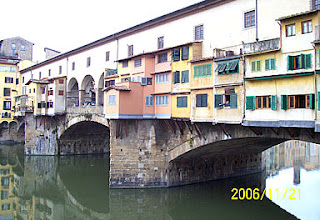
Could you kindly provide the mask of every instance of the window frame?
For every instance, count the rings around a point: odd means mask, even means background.
[[[252,28],[256,26],[256,10],[255,9],[248,11],[244,12],[244,28]]]
[[[196,107],[199,108],[204,108],[208,107],[208,95],[207,93],[205,94],[196,94]]]
[[[176,98],[176,107],[179,108],[187,108],[188,106],[188,96],[179,96],[177,97]]]
[[[156,98],[156,106],[168,106],[169,104],[169,96],[167,95],[157,95]]]
[[[312,33],[313,31],[312,20],[309,20],[301,22],[301,33],[303,34]],[[308,29],[306,31],[305,28],[304,24],[307,24],[306,28]]]
[[[109,95],[108,98],[108,105],[116,105],[116,95]]]
[[[204,26],[203,24],[199,24],[201,25],[194,26],[194,40],[196,41],[200,40],[204,40]]]
[[[158,49],[163,49],[164,47],[164,36],[160,36],[162,37],[158,37],[157,43]]]
[[[153,107],[154,103],[153,96],[145,96],[145,106],[148,107]]]
[[[286,37],[289,37],[296,36],[296,24],[294,23],[286,25],[285,24],[285,29]]]

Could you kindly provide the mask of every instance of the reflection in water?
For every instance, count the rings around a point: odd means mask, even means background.
[[[282,208],[302,219],[320,219],[320,214],[318,198],[320,197],[319,187],[320,183],[320,149],[319,145],[297,141],[291,141],[275,146],[267,151],[267,175],[269,176],[266,181],[266,188],[271,190],[272,194],[267,194],[268,197]],[[284,197],[286,190],[288,190],[288,195]]]
[[[301,217],[300,213],[285,207],[277,201],[266,198],[261,201],[231,201],[231,188],[258,188],[262,190],[276,187],[273,181],[279,185],[279,178],[285,173],[281,180],[281,184],[291,182],[285,187],[301,187],[301,201],[311,206],[310,201],[306,202],[305,197],[309,199],[309,195],[303,185],[315,181],[315,177],[311,178],[305,174],[319,172],[319,148],[315,145],[309,145],[305,147],[295,142],[271,148],[267,153],[267,167],[266,172],[247,176],[166,189],[108,189],[109,155],[89,156],[42,157],[30,156],[23,157],[23,146],[0,146],[0,172],[1,182],[0,219],[114,219],[260,219],[293,219],[294,215]],[[282,202],[288,205],[288,199]],[[315,207],[311,213],[315,213]],[[297,200],[292,203],[297,204]]]

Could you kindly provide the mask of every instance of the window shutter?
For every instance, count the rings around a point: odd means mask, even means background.
[[[277,110],[277,96],[275,95],[271,95],[271,109],[273,110]]]
[[[273,59],[270,60],[270,68],[271,70],[275,70],[276,69],[275,66],[276,61],[274,57]]]
[[[318,106],[318,112],[320,109],[320,92],[318,92],[317,103],[318,103],[317,108]]]
[[[255,96],[247,96],[246,99],[246,110],[255,110]]]
[[[230,96],[230,108],[237,108],[237,93],[231,93]]]
[[[201,101],[202,103],[201,99],[201,95],[196,95],[196,107],[201,107]]]
[[[294,68],[294,57],[292,56],[288,56],[287,59],[287,69],[289,70],[293,70]]]
[[[287,101],[288,103],[287,99],[287,95],[281,95],[281,109],[286,110],[287,110],[288,105]]]
[[[174,49],[173,52],[173,61],[179,61],[180,59],[180,49],[178,48],[179,49]]]
[[[315,95],[313,94],[309,94],[309,100],[310,104],[309,102],[310,109],[315,109]]]
[[[265,61],[265,70],[270,70],[270,61],[271,60],[267,59]]]
[[[219,108],[220,109],[224,107],[221,105],[219,105],[223,103],[223,95],[217,94],[215,94],[215,108]]]
[[[188,60],[189,58],[189,47],[187,46],[183,47],[182,46],[182,51],[181,60]]]
[[[203,94],[202,97],[202,105],[203,107],[207,107],[207,94]]]
[[[256,67],[257,65],[256,70],[257,71],[261,71],[261,61],[259,60],[260,61],[256,61]]]
[[[185,73],[185,83],[189,83],[189,70],[186,70]]]
[[[251,70],[252,72],[256,71],[256,61],[252,61],[254,62],[251,62]]]
[[[145,106],[148,106],[149,104],[149,100],[147,95],[145,98]]]
[[[305,54],[301,54],[300,57],[300,59],[301,63],[300,61],[301,65],[301,68],[304,69],[306,68],[306,55]]]
[[[311,54],[307,54],[306,56],[305,54],[306,63],[305,61],[306,65],[305,63],[305,68],[308,68],[306,69],[311,68],[312,68],[312,65]]]

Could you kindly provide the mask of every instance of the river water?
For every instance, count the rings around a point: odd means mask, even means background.
[[[320,146],[313,144],[295,141],[290,141],[269,149],[266,153],[266,168],[264,172],[252,175],[186,186],[163,189],[108,189],[109,155],[48,157],[44,156],[23,156],[23,146],[0,146],[0,174],[1,182],[0,219],[125,219],[246,219],[320,219],[319,199],[320,173]]]

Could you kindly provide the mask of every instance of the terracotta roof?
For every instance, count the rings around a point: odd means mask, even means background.
[[[28,85],[32,83],[43,84],[49,84],[49,81],[45,80],[30,79],[25,85]]]
[[[296,17],[301,16],[308,15],[316,12],[319,10],[309,10],[311,11],[307,11],[294,14],[278,18],[277,20],[276,18],[276,21],[280,21]]]

